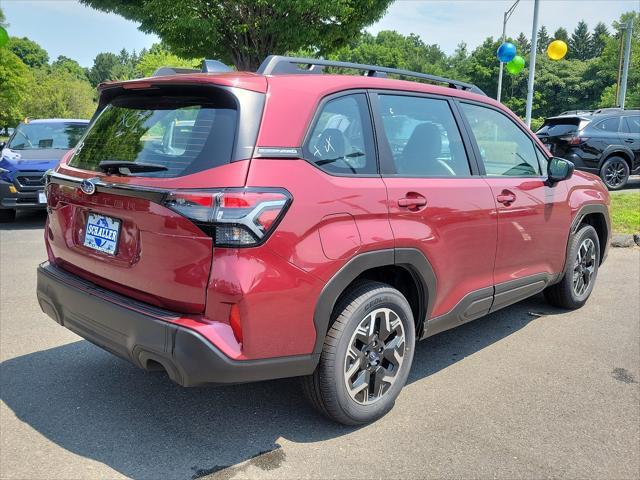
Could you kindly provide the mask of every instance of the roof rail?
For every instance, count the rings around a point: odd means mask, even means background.
[[[595,114],[610,112],[616,112],[620,111],[621,112],[626,110],[620,107],[604,107],[606,108],[601,108],[594,111]]]
[[[427,74],[405,70],[371,65],[308,58],[271,55],[264,60],[257,71],[257,73],[265,75],[294,74],[319,74],[323,73],[323,67],[335,67],[352,69],[364,71],[366,76],[375,77],[386,77],[387,73],[408,77],[419,78],[433,82],[445,84],[452,88],[471,91],[471,92],[486,95],[482,90],[475,85],[434,75]]]

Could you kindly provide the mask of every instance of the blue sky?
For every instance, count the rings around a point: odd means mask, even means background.
[[[15,36],[27,36],[42,45],[53,59],[62,54],[75,59],[83,66],[90,66],[96,54],[103,51],[118,51],[123,48],[140,50],[158,41],[157,37],[139,32],[136,24],[125,20],[114,14],[105,14],[81,5],[75,0],[0,0],[0,4],[10,24],[9,33]],[[383,19],[368,29],[374,33],[380,30],[393,29],[405,34],[418,33],[426,43],[438,43],[446,53],[452,53],[458,43],[464,39],[471,50],[490,35],[496,37],[500,36],[503,12],[512,4],[514,0],[397,0],[391,7]],[[541,0],[540,23],[545,24],[551,33],[561,25],[572,30],[580,19],[585,19],[591,28],[599,21],[605,22],[608,26],[624,12],[639,8],[639,0]],[[533,13],[533,1],[521,0],[509,23],[507,33],[514,36],[523,31],[529,38]]]

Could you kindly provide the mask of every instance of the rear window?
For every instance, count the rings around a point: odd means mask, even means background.
[[[588,124],[588,120],[585,120],[578,117],[568,117],[570,118],[551,119],[545,120],[543,126],[535,133],[540,134],[545,134],[549,136],[560,136],[574,133],[584,128]]]
[[[84,124],[61,122],[37,122],[35,123],[23,123],[18,126],[8,144],[7,147],[13,150],[60,149],[65,150],[73,148],[84,133],[88,124]]]
[[[163,171],[139,173],[135,176],[162,177],[174,177],[187,175],[225,164],[230,162],[233,151],[237,121],[237,106],[233,98],[227,94],[221,93],[215,96],[199,97],[139,95],[120,96],[111,101],[99,114],[79,144],[69,164],[78,168],[97,171],[102,161],[122,161],[160,165],[168,169]]]

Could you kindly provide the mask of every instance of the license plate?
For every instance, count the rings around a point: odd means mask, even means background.
[[[112,255],[114,255],[117,249],[120,227],[121,223],[120,220],[97,214],[90,213],[87,218],[84,246]]]
[[[46,195],[44,191],[39,191],[38,194],[38,202],[41,204],[46,204],[47,202],[47,200]]]

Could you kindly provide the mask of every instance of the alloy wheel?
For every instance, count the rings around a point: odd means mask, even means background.
[[[579,297],[583,295],[588,289],[592,281],[596,266],[596,255],[595,244],[591,238],[586,238],[579,247],[575,262],[573,272],[573,285],[574,293]]]
[[[626,174],[625,170],[625,166],[622,160],[615,160],[607,164],[604,173],[604,178],[606,183],[611,187],[616,187],[622,184],[625,178]]]
[[[351,337],[344,364],[344,377],[347,390],[353,400],[362,405],[368,405],[380,400],[391,387],[395,381],[404,359],[405,351],[405,333],[403,323],[398,314],[389,308],[379,308],[367,315],[360,323]]]

